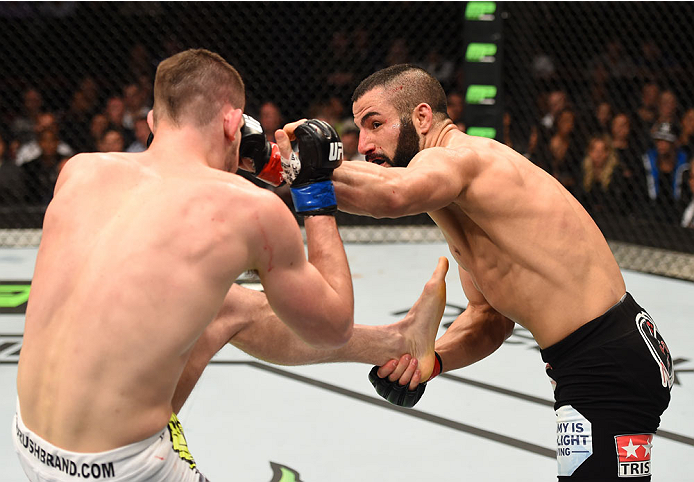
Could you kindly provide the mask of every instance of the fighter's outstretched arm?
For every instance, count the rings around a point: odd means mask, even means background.
[[[411,161],[408,167],[384,167],[370,163],[357,161],[345,162],[333,172],[333,180],[338,206],[341,211],[380,218],[394,218],[434,211],[450,204],[457,199],[473,178],[477,164],[471,151],[460,152],[440,147],[424,149]]]

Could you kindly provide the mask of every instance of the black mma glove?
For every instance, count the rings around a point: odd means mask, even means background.
[[[333,170],[341,164],[343,155],[343,146],[335,129],[326,122],[316,119],[311,119],[298,126],[295,130],[295,134],[298,144],[300,158],[293,153],[289,159],[282,159],[285,180],[290,184],[292,197],[297,214],[304,215],[317,215],[326,214],[333,215],[337,210],[337,203],[331,178]]]
[[[250,116],[243,114],[244,124],[241,129],[241,140],[239,150],[239,154],[240,158],[249,158],[253,164],[253,174],[259,179],[276,187],[283,183],[281,157],[277,144],[268,141],[262,128],[259,122]]]
[[[409,390],[408,385],[400,385],[398,380],[391,382],[388,377],[380,378],[377,374],[379,367],[375,365],[369,373],[369,379],[378,394],[389,402],[396,405],[407,408],[413,407],[421,398],[426,388],[426,383],[442,372],[442,362],[439,354],[435,352],[435,365],[432,374],[426,382],[420,384],[413,390]]]

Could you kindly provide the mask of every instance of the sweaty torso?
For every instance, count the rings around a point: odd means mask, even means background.
[[[461,267],[470,274],[476,286],[493,308],[531,331],[542,348],[555,343],[585,323],[599,316],[616,303],[626,290],[619,268],[601,232],[579,203],[551,176],[503,144],[453,131],[443,147],[459,151],[463,155],[477,155],[477,172],[472,181],[454,202],[442,209],[429,213],[445,235],[452,254]]]
[[[54,199],[47,210],[26,317],[25,335],[18,372],[18,392],[23,419],[28,428],[58,447],[84,453],[107,450],[147,438],[165,426],[172,412],[171,398],[193,343],[213,317],[231,283],[246,267],[245,241],[231,228],[245,222],[230,206],[220,206],[219,198],[228,198],[230,189],[247,190],[238,177],[201,166],[180,169],[150,162],[146,154],[96,154],[71,160],[62,175]]]

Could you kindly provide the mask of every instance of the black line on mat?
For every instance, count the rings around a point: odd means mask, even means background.
[[[553,401],[529,395],[519,392],[488,384],[455,375],[446,373],[439,376],[448,379],[468,385],[506,395],[519,399],[542,405],[553,407],[554,403]],[[689,445],[694,446],[694,438],[679,434],[658,429],[655,437],[661,437]]]
[[[452,429],[488,439],[550,458],[556,458],[555,450],[550,449],[496,433],[478,428],[414,409],[407,409],[391,404],[387,401],[364,395],[360,393],[300,375],[272,366],[257,362],[229,362],[212,360],[211,363],[220,364],[239,364],[244,363],[253,367],[320,388],[324,389],[377,406],[399,412],[403,414],[438,424]]]

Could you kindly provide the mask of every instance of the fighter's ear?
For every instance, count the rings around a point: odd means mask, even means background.
[[[153,109],[150,109],[148,113],[147,112],[147,117],[146,119],[151,133],[155,132],[154,131],[154,124],[153,113]]]
[[[231,141],[235,140],[243,124],[243,114],[241,109],[233,109],[224,114],[224,132],[226,137]]]
[[[433,124],[433,112],[429,104],[425,103],[420,103],[414,108],[412,115],[412,120],[415,127],[421,134],[427,134],[431,128]]]

